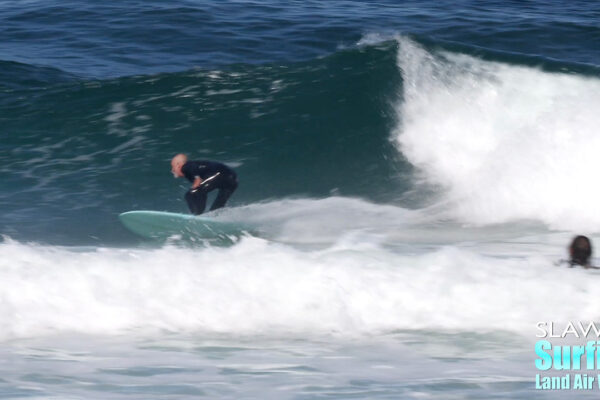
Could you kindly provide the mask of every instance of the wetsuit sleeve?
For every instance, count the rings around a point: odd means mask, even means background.
[[[195,178],[196,174],[194,173],[195,169],[192,163],[187,162],[189,163],[186,163],[182,166],[181,171],[186,178],[187,179],[191,182],[193,182]]]

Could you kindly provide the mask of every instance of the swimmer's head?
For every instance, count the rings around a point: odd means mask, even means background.
[[[176,178],[183,177],[184,175],[181,170],[183,166],[187,161],[187,156],[184,154],[176,154],[171,161],[171,171],[174,177]]]
[[[585,236],[579,235],[574,238],[569,248],[570,257],[570,261],[571,265],[589,266],[592,253],[592,248],[590,240]]]

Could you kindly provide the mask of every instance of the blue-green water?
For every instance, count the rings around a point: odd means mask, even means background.
[[[594,393],[536,391],[533,347],[536,321],[598,320],[596,273],[555,267],[573,234],[584,233],[598,239],[600,189],[594,184],[599,167],[600,4],[592,2],[375,1],[283,2],[160,0],[140,2],[26,1],[0,3],[0,272],[0,397],[6,398],[416,398],[566,398]],[[134,208],[184,212],[187,182],[172,179],[169,161],[178,152],[228,163],[236,169],[241,184],[221,216],[256,226],[260,234],[214,242],[189,241],[147,242],[122,228],[117,215]]]

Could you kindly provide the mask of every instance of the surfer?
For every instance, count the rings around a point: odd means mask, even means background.
[[[229,167],[221,163],[213,161],[188,161],[186,154],[177,154],[171,161],[171,171],[175,178],[184,177],[188,179],[192,184],[192,186],[185,195],[185,199],[192,214],[198,215],[203,213],[206,205],[207,193],[218,188],[219,191],[211,207],[210,211],[224,207],[228,199],[238,186],[237,177],[236,173]]]

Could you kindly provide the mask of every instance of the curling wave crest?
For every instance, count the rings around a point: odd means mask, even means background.
[[[540,220],[552,228],[597,231],[600,221],[600,187],[594,183],[600,166],[600,136],[597,131],[600,124],[600,79],[576,74],[552,73],[535,68],[487,61],[471,56],[440,50],[429,50],[407,38],[399,37],[398,64],[402,72],[403,84],[402,99],[397,108],[400,122],[392,137],[408,160],[420,170],[420,180],[442,189],[439,202],[448,216],[470,224],[493,224],[525,219]]]

